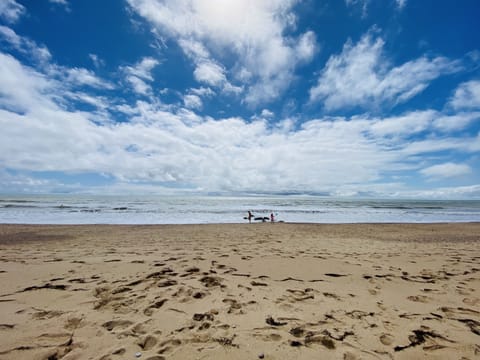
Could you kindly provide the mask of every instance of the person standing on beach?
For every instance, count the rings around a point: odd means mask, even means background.
[[[248,216],[247,217],[249,221],[250,224],[251,222],[252,217],[253,219],[253,213],[252,215],[251,211],[248,211]]]
[[[273,223],[275,221],[273,211],[270,215],[270,221]]]

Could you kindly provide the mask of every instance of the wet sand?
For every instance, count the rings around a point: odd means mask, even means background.
[[[0,359],[133,359],[140,355],[140,359],[401,359],[472,359],[480,357],[480,223],[458,224],[364,224],[338,225],[266,223],[260,224],[107,226],[103,225],[69,226],[0,225]]]

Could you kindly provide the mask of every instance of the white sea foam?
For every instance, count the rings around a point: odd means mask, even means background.
[[[290,222],[329,223],[390,222],[465,222],[480,221],[480,201],[434,200],[391,200],[369,199],[337,199],[309,196],[224,197],[202,196],[180,197],[152,196],[98,196],[76,195],[54,195],[20,196],[5,195],[0,197],[0,223],[63,224],[182,224],[205,223],[236,223],[245,222],[246,211],[251,210],[255,216],[268,216],[273,212],[277,220]]]

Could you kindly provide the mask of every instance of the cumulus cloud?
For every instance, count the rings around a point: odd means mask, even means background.
[[[448,178],[457,177],[469,174],[473,171],[467,164],[460,164],[449,162],[446,163],[440,164],[435,165],[425,168],[420,171],[422,175],[432,178]]]
[[[480,109],[480,81],[476,80],[465,82],[459,85],[450,101],[451,106],[456,109]]]
[[[226,82],[225,69],[221,66],[211,61],[207,60],[208,61],[202,61],[197,67],[194,72],[194,76],[197,81],[205,83],[213,86],[217,86]]]
[[[186,107],[190,109],[201,109],[203,105],[201,98],[197,95],[193,94],[188,94],[184,96],[183,100],[185,107]]]
[[[311,59],[316,48],[314,35],[311,31],[301,35],[297,38],[290,38],[282,35],[295,25],[295,16],[291,10],[297,0],[233,1],[219,1],[185,0],[180,1],[166,0],[128,0],[131,8],[151,23],[159,33],[171,37],[178,42],[184,51],[197,65],[195,72],[196,80],[205,81],[204,77],[199,76],[206,70],[214,70],[215,80],[217,85],[221,81],[236,94],[245,86],[245,101],[253,106],[270,101],[282,93],[291,81],[295,67],[300,63]],[[198,62],[195,57],[200,58],[203,62]],[[206,69],[205,64],[211,66]],[[211,65],[217,64],[218,68]],[[239,83],[234,83],[232,79]]]
[[[317,46],[316,37],[315,33],[312,31],[308,31],[302,35],[301,35],[295,48],[295,53],[299,61],[303,61],[307,62],[311,60],[317,50]]]
[[[0,126],[2,130],[2,140],[0,144],[0,162],[8,168],[34,171],[95,172],[109,174],[121,182],[157,183],[174,181],[180,186],[189,186],[196,189],[226,191],[260,191],[350,189],[381,179],[384,174],[408,165],[409,157],[419,154],[435,142],[407,150],[404,142],[386,141],[391,133],[399,130],[391,125],[396,120],[401,123],[405,133],[415,133],[419,129],[406,126],[415,115],[407,116],[403,119],[370,119],[365,117],[347,118],[325,118],[307,121],[296,130],[292,128],[290,119],[281,120],[274,129],[263,119],[245,120],[241,118],[218,118],[202,117],[184,109],[171,110],[154,103],[143,101],[129,106],[130,122],[108,123],[98,126],[86,112],[67,111],[55,103],[53,93],[62,91],[58,86],[30,68],[23,66],[11,57],[3,56],[0,61],[5,72],[0,75],[12,73],[12,79],[21,79],[25,86],[9,93],[10,100],[25,110],[24,115],[0,109]],[[469,141],[450,139],[448,146],[462,147],[466,152]],[[184,100],[193,108],[200,103],[193,93]],[[2,94],[6,96],[8,84],[3,84]],[[431,114],[416,114],[431,119]],[[263,115],[270,116],[270,112],[264,110]]]
[[[153,69],[158,65],[159,65],[159,61],[150,57],[146,57],[133,66],[125,66],[121,68],[126,75],[126,80],[131,86],[134,92],[141,95],[148,95],[152,92],[151,86],[147,83],[154,80],[152,73]]]
[[[0,3],[0,18],[2,18],[6,21],[10,23],[15,23],[26,11],[25,7],[14,0],[2,0]]]
[[[436,57],[431,59],[427,57],[422,57],[394,67],[384,53],[384,41],[380,38],[374,38],[373,33],[369,32],[361,38],[358,43],[354,45],[350,39],[344,46],[341,54],[331,56],[321,73],[316,86],[312,87],[310,91],[310,102],[322,102],[325,109],[329,111],[360,106],[364,108],[379,106],[383,103],[396,104],[405,102],[424,90],[431,81],[442,75],[459,71],[461,67],[458,61],[452,61],[443,57]]]
[[[213,96],[211,87],[190,88],[183,98],[183,104],[166,105],[147,96],[129,103],[118,103],[92,70],[56,66],[49,64],[37,67],[27,66],[11,55],[0,53],[0,163],[3,168],[29,172],[57,171],[68,173],[90,172],[108,174],[116,183],[149,185],[175,182],[176,186],[203,191],[330,191],[340,193],[352,193],[360,189],[379,188],[390,191],[403,186],[384,180],[404,169],[419,171],[428,179],[442,171],[434,168],[439,163],[453,162],[444,152],[449,151],[475,155],[480,149],[480,136],[455,136],[461,128],[475,121],[477,114],[467,111],[449,116],[433,110],[415,111],[388,118],[359,115],[352,117],[324,117],[297,122],[291,118],[280,119],[265,107],[256,118],[200,116],[195,110],[202,107],[202,98]],[[145,57],[136,64],[120,69],[121,74],[143,82],[147,87],[141,91],[147,94],[157,60]],[[69,101],[83,101],[103,110],[99,122],[99,111],[76,111]],[[98,97],[78,90],[80,84],[104,92]],[[128,121],[117,122],[116,117],[120,112]],[[429,137],[416,137],[422,131],[430,131]],[[267,119],[272,117],[279,119],[272,125]],[[461,174],[462,168],[457,168],[450,173]],[[452,131],[451,122],[458,124]]]

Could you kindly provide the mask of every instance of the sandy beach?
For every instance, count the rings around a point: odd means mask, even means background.
[[[472,359],[480,357],[480,223],[456,224],[364,224],[338,225],[266,223],[260,224],[186,225],[90,225],[68,226],[0,225],[0,359],[89,359],[104,360],[127,359],[407,359]]]

